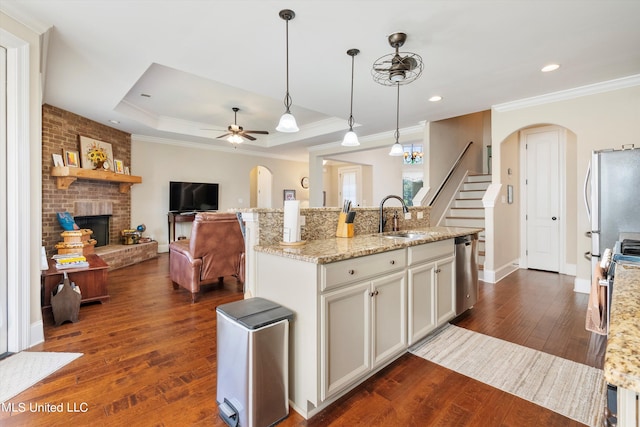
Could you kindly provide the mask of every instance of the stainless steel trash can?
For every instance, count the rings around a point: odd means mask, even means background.
[[[216,310],[217,326],[217,400],[220,416],[230,427],[261,427],[270,426],[287,417],[289,412],[288,397],[288,339],[289,321],[293,319],[293,312],[273,302],[260,298],[251,298],[218,306]]]
[[[456,316],[470,308],[477,302],[478,292],[478,274],[477,259],[478,255],[477,250],[478,234],[472,234],[455,238],[455,257],[456,279]]]

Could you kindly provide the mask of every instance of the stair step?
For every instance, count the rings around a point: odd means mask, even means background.
[[[486,191],[490,184],[490,182],[465,182],[463,185],[463,190],[481,190]]]
[[[484,266],[483,264],[479,264],[478,266],[478,270],[484,270]]]
[[[484,218],[484,208],[464,207],[452,207],[449,212],[449,216],[454,217],[480,218]]]
[[[485,224],[484,218],[478,218],[456,217],[445,217],[445,225],[448,226],[466,227],[475,228],[484,228]]]
[[[492,176],[488,174],[469,174],[466,180],[470,182],[488,182],[490,183],[492,179]]]
[[[483,203],[481,198],[471,198],[467,199],[455,199],[453,208],[454,207],[458,208],[459,207],[467,207],[484,209]]]
[[[476,199],[480,198],[480,199],[484,196],[485,192],[485,190],[461,190],[458,194],[458,198],[461,199]]]

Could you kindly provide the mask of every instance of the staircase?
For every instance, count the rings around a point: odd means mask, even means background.
[[[477,174],[469,174],[457,196],[449,210],[448,216],[446,216],[443,225],[448,226],[485,228],[485,216],[482,198],[491,181],[491,175]],[[485,245],[485,232],[479,233],[478,252],[478,268],[481,277],[484,267]]]

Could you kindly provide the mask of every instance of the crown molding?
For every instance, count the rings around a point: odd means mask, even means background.
[[[612,91],[640,85],[640,74],[637,74],[621,78],[561,91],[551,93],[510,102],[493,105],[492,110],[499,112],[506,112],[561,101]]]

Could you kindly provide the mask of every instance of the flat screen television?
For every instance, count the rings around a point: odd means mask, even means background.
[[[174,182],[170,181],[170,187],[169,210],[173,212],[212,211],[218,210],[219,185],[215,183]]]

